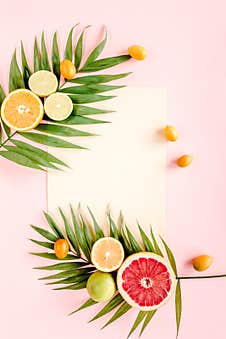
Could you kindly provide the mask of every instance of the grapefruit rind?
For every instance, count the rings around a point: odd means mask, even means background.
[[[139,252],[129,256],[124,262],[117,272],[117,285],[119,292],[125,301],[132,307],[141,311],[150,311],[155,310],[166,304],[173,294],[174,294],[176,286],[176,279],[175,274],[168,260],[154,253],[150,252]],[[125,269],[135,260],[142,258],[151,258],[161,263],[166,267],[168,272],[170,276],[171,284],[170,289],[166,297],[159,304],[151,306],[141,306],[136,303],[128,294],[124,289],[122,286],[123,282],[123,280],[122,275]]]
[[[91,255],[91,261],[96,268],[100,271],[105,272],[111,272],[115,271],[122,265],[124,258],[124,249],[121,243],[116,239],[112,237],[104,237],[99,239],[94,243],[94,244],[92,248]],[[120,252],[120,258],[116,264],[110,267],[107,267],[100,264],[97,260],[96,255],[96,251],[98,250],[98,246],[103,242],[109,240],[117,245]]]
[[[6,96],[1,106],[1,117],[5,124],[12,129],[17,131],[22,132],[27,131],[33,129],[39,125],[43,118],[44,114],[44,110],[43,105],[41,100],[36,94],[29,90],[25,89],[18,89],[9,93],[8,96]],[[15,93],[27,93],[35,98],[39,104],[40,110],[40,114],[32,125],[22,128],[20,128],[12,124],[6,119],[5,114],[5,107],[7,103]]]

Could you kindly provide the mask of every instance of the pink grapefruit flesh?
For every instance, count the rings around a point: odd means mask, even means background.
[[[166,303],[175,291],[176,280],[175,275],[168,261],[162,257],[156,254],[148,252],[139,252],[128,257],[124,262],[118,271],[117,278],[117,284],[119,292],[127,303],[133,307],[145,311],[149,311],[157,309],[161,306]]]

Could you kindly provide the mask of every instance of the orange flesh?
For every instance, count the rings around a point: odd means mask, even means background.
[[[4,111],[4,115],[5,119],[8,123],[16,128],[25,128],[33,125],[37,120],[40,116],[42,108],[38,99],[28,92],[16,92],[11,95],[8,101],[6,101]]]
[[[121,247],[117,242],[113,241],[110,239],[104,239],[96,245],[94,253],[92,258],[94,263],[97,263],[99,267],[106,268],[111,268],[118,267],[119,263],[121,262],[124,255],[122,251]]]

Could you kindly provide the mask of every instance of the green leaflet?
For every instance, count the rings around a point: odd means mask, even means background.
[[[28,158],[39,166],[48,167],[57,170],[59,170],[56,166],[46,160],[39,155],[29,150],[24,149],[16,146],[8,146],[4,145],[4,148],[8,150],[16,153],[20,155],[24,156]]]
[[[129,240],[128,239],[126,233],[125,235],[124,227],[122,227],[121,230],[121,234],[123,245],[125,249],[128,254],[132,254],[133,252],[133,250]]]
[[[122,56],[118,56],[101,59],[94,61],[85,66],[81,69],[80,68],[80,72],[94,72],[102,70],[113,67],[126,61],[130,59],[131,57],[128,55],[120,55]]]
[[[79,105],[74,104],[73,107],[73,115],[89,115],[102,114],[106,114],[114,112],[115,111],[109,110],[100,109],[94,108],[89,106]]]
[[[91,103],[96,102],[110,100],[108,99],[112,99],[116,96],[106,96],[95,94],[83,94],[77,95],[71,94],[69,95],[73,103],[78,104]]]
[[[33,225],[31,225],[32,228],[41,235],[48,240],[53,241],[51,242],[55,242],[58,238],[59,240],[59,236],[57,236],[44,229],[41,228]]]
[[[38,165],[37,162],[32,161],[31,159],[26,156],[13,151],[0,151],[0,156],[1,156],[7,159],[20,165],[31,168],[41,170],[43,170],[43,168]]]
[[[88,279],[90,275],[91,274],[83,274],[85,275],[80,275],[74,276],[64,279],[59,280],[52,282],[46,283],[46,285],[52,285],[63,284],[68,285],[74,283],[79,283],[83,281]]]
[[[60,136],[71,137],[80,136],[78,137],[85,136],[94,136],[94,134],[86,132],[81,131],[70,127],[52,124],[44,124],[42,123],[36,127],[36,130],[46,133]]]
[[[59,81],[60,78],[60,57],[58,44],[57,37],[57,32],[55,32],[53,37],[52,44],[52,68],[55,75],[56,75]]]
[[[59,259],[54,253],[50,253],[46,252],[42,253],[31,252],[30,254],[44,258],[48,259],[57,260],[65,261],[69,260],[73,260],[77,259],[77,257],[73,255],[69,254],[64,258],[63,259]]]
[[[148,312],[140,311],[137,316],[137,318],[136,318],[132,327],[127,337],[127,339],[131,336],[131,335],[136,329],[142,321],[147,314],[147,313]]]
[[[104,328],[122,316],[131,309],[131,306],[125,302],[123,302],[123,303],[115,313],[110,319],[102,328],[102,329]]]
[[[109,212],[108,217],[110,229],[110,236],[118,240],[119,240],[120,236],[120,234],[119,230],[111,216]]]
[[[94,305],[98,303],[97,302],[91,299],[89,299],[77,309],[69,314],[70,315],[72,315],[79,311],[80,311],[86,308]]]
[[[96,84],[92,85],[80,85],[69,87],[64,88],[59,90],[59,92],[61,92],[69,94],[93,94],[116,90],[124,87],[126,87],[122,85],[120,86],[109,85]]]
[[[87,125],[93,124],[97,124],[110,123],[107,121],[96,119],[90,118],[85,116],[73,115],[73,114],[67,119],[62,121],[58,121],[59,124],[72,125],[84,125],[89,124]]]
[[[155,314],[157,310],[152,311],[146,312],[146,317],[145,319],[141,330],[139,336],[140,337],[147,326]]]
[[[180,280],[177,281],[177,282],[175,298],[175,303],[176,319],[177,333],[177,337],[178,337],[180,325],[181,320],[182,308],[182,302],[181,289]]]
[[[53,289],[55,290],[77,290],[85,288],[87,283],[87,279],[85,279],[85,280],[79,283],[74,284],[63,287]]]
[[[72,37],[73,31],[76,26],[73,26],[68,35],[67,41],[66,43],[64,55],[64,59],[66,59],[72,61]]]
[[[35,36],[34,49],[34,72],[36,72],[42,69],[41,57],[40,52],[38,46],[37,39]]]
[[[82,58],[83,48],[83,39],[85,31],[88,27],[89,27],[91,26],[87,26],[83,31],[80,36],[77,43],[76,48],[75,46],[74,58],[76,70],[78,70],[80,66]]]
[[[48,224],[57,237],[61,238],[62,240],[64,237],[64,236],[60,228],[56,223],[52,217],[51,217],[49,213],[45,212],[44,213],[45,217],[48,223]]]
[[[46,242],[39,241],[32,239],[28,239],[31,241],[36,244],[49,249],[54,249],[54,243]]]
[[[138,222],[138,226],[142,240],[146,251],[153,252],[154,252],[154,248],[150,240],[147,236],[146,234],[139,224]]]
[[[59,211],[63,220],[65,229],[66,231],[67,236],[70,242],[73,247],[73,248],[78,255],[80,255],[80,252],[77,240],[73,230],[63,212],[61,208],[59,208]]]
[[[101,238],[104,237],[104,234],[101,228],[97,222],[90,208],[88,207],[89,212],[91,216],[93,223],[96,237],[96,241],[97,240]]]
[[[82,223],[82,228],[87,244],[90,251],[91,251],[94,241],[94,239],[91,232],[88,224],[81,214],[80,215]]]
[[[161,250],[155,237],[155,235],[153,231],[152,226],[150,229],[151,232],[151,236],[152,238],[155,251],[155,253],[163,257],[163,254]]]
[[[71,143],[59,138],[54,137],[42,134],[37,133],[23,132],[18,133],[25,138],[35,142],[38,143],[53,147],[66,148],[84,149],[86,149],[82,147]]]
[[[109,82],[120,79],[126,77],[131,74],[133,73],[131,72],[127,72],[129,73],[124,73],[112,75],[95,75],[79,77],[75,78],[71,80],[68,80],[68,82],[81,84],[88,85],[104,83]]]
[[[83,233],[82,229],[81,229],[76,217],[72,206],[70,205],[71,214],[74,228],[76,236],[76,238],[82,251],[89,262],[90,262],[90,251],[87,245],[87,244],[84,233]]]
[[[23,43],[21,40],[21,53],[22,69],[22,73],[24,82],[26,86],[25,87],[29,86],[28,85],[28,82],[29,78],[32,73],[28,64],[24,48]]]
[[[95,268],[87,268],[83,269],[79,269],[67,270],[59,273],[44,277],[38,279],[41,280],[51,280],[55,279],[68,278],[76,276],[83,275],[92,271]]]
[[[171,250],[166,243],[162,237],[160,237],[162,241],[166,251],[169,261],[171,265],[176,276],[177,276],[177,270],[175,258]]]
[[[3,101],[5,97],[5,94],[2,86],[0,84],[0,106],[1,106]]]
[[[120,294],[117,294],[100,310],[89,322],[91,322],[98,319],[99,318],[109,313],[110,312],[119,305],[123,302],[123,299]]]
[[[46,47],[44,32],[42,32],[41,40],[41,44],[42,58],[42,69],[44,70],[51,71],[50,63],[49,62],[48,55]]]
[[[12,91],[20,88],[24,88],[25,86],[22,74],[18,65],[17,60],[16,54],[16,50],[15,50],[13,55],[10,67],[9,80],[9,92],[13,92]]]
[[[47,152],[38,148],[28,144],[19,140],[11,139],[11,142],[17,146],[26,150],[28,150],[38,155],[44,159],[45,160],[49,162],[55,163],[60,165],[68,167],[64,162]]]
[[[0,117],[0,121],[5,132],[7,137],[10,135],[10,129],[4,122]],[[0,86],[0,108],[5,97],[5,94],[3,89],[1,85]],[[2,136],[3,138],[2,132],[1,125],[0,128],[0,142],[2,142]]]
[[[132,234],[127,226],[125,226],[126,228],[127,233],[128,237],[129,240],[132,248],[134,252],[141,252],[142,250],[141,246],[139,244]]]
[[[86,68],[87,67],[97,59],[103,50],[106,44],[107,40],[107,31],[105,32],[105,36],[104,38],[93,50],[88,57],[83,67],[84,68]]]
[[[46,270],[50,270],[48,271],[57,270],[75,270],[75,269],[83,267],[88,265],[90,263],[80,262],[70,262],[68,263],[62,263],[46,266],[36,267],[33,269]]]

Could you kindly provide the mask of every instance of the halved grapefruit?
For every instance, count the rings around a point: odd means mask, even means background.
[[[137,309],[144,311],[149,311],[157,309],[168,301],[175,289],[176,283],[176,277],[168,261],[162,257],[156,254],[148,252],[139,252],[128,257],[124,262],[118,271],[117,278],[117,283],[118,289],[121,295],[128,304]]]

